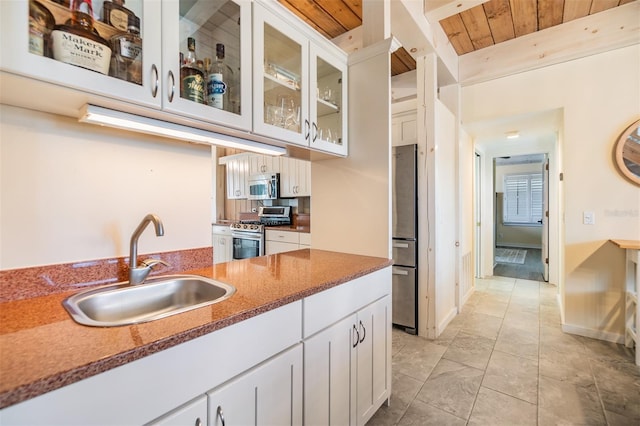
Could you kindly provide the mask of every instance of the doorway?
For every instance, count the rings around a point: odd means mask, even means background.
[[[548,159],[545,153],[495,157],[493,165],[494,211],[494,252],[493,275],[538,281],[548,281],[548,258],[547,254],[548,230],[548,186],[547,181]]]

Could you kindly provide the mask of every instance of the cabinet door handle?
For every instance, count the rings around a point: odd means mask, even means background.
[[[305,119],[305,140],[308,140],[310,135],[310,123],[308,119]]]
[[[200,418],[198,418],[200,417],[196,418],[196,420],[194,424],[194,426],[202,426],[202,422]]]
[[[316,123],[314,121],[313,126],[313,133],[312,142],[315,142],[318,136],[318,128]]]
[[[168,74],[168,78],[169,77],[171,81],[169,94],[168,98],[169,102],[172,102],[175,92],[175,79],[172,71],[170,70]]]
[[[354,323],[353,328],[355,338],[355,342],[353,344],[353,348],[355,348],[358,344],[360,340],[359,332],[355,324]]]
[[[359,341],[358,343],[362,343],[365,339],[366,335],[366,329],[363,324],[362,321],[359,321],[359,324],[361,328],[362,326],[363,334],[362,332],[362,337]]]
[[[218,406],[217,408],[217,412],[216,416],[220,419],[221,423],[222,426],[225,426],[225,421],[223,411],[221,406]]]
[[[159,86],[159,75],[157,67],[155,64],[152,64],[151,71],[152,69],[153,79],[152,77],[153,82],[152,87],[152,96],[154,99],[157,95],[158,90]]]

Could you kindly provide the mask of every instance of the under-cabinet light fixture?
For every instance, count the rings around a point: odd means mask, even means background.
[[[88,104],[82,108],[79,119],[80,122],[100,125],[154,135],[177,139],[192,142],[245,150],[268,155],[286,155],[286,148],[271,145],[212,132],[191,127],[110,109]]]

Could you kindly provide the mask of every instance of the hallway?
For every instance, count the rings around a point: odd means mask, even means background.
[[[632,352],[623,346],[562,333],[555,286],[541,282],[502,277],[493,277],[489,279],[476,279],[476,290],[463,309],[436,341],[430,341],[393,329],[393,376],[391,406],[383,405],[367,425],[554,425],[559,424],[628,425],[640,423],[640,368],[634,365]]]

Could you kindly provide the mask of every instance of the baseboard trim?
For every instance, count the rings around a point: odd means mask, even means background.
[[[615,343],[620,344],[624,344],[624,336],[618,333],[607,332],[605,331],[586,328],[573,325],[566,324],[562,323],[562,330],[567,333],[578,335],[591,338]]]
[[[440,335],[446,328],[449,323],[457,316],[458,312],[458,308],[456,307],[452,309],[451,309],[447,315],[445,317],[438,325],[438,329],[436,335],[436,337]]]
[[[460,309],[467,303],[469,299],[475,292],[475,282],[474,284],[469,290],[466,295],[463,296],[462,304],[463,305],[458,308],[458,312],[460,312]]]

